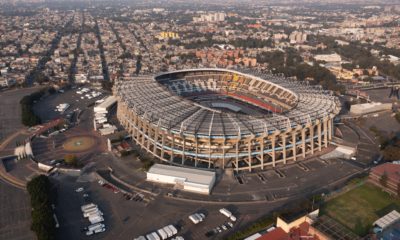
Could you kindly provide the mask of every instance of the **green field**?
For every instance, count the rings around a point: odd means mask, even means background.
[[[391,196],[377,187],[369,183],[366,183],[327,202],[323,208],[322,212],[335,219],[350,229],[355,233],[361,236],[363,236],[367,234],[374,221],[381,217],[393,209],[400,209],[400,200]]]

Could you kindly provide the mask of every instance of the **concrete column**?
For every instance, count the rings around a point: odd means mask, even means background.
[[[317,125],[318,131],[318,150],[321,151],[322,145],[321,130],[321,123],[320,121]]]
[[[238,139],[236,143],[236,172],[238,172],[238,168],[239,156],[238,157],[239,151],[239,143],[240,139]]]
[[[150,145],[152,137],[152,128],[151,130],[150,125],[148,125],[147,128],[148,137],[147,138],[147,148],[149,152],[150,150]],[[154,138],[154,135],[153,136]]]
[[[305,138],[306,134],[306,128],[303,128],[301,133],[302,141],[302,155],[304,159],[306,155],[306,136]]]
[[[139,141],[140,137],[140,128],[141,122],[140,124],[137,114],[135,117],[136,122],[135,125],[137,126],[136,133],[136,138],[138,143],[140,144],[140,139]]]
[[[285,165],[287,161],[286,146],[286,134],[285,132],[282,136],[282,152],[283,162]],[[275,148],[274,146],[273,148]]]
[[[175,148],[174,141],[174,134],[171,134],[172,137],[171,148],[170,162],[173,162],[174,156],[174,146]]]
[[[208,168],[212,167],[211,166],[211,139],[209,139],[208,152],[209,155],[208,160],[209,160],[208,164]]]
[[[181,164],[183,165],[185,162],[185,150],[186,140],[184,136],[183,138],[183,145],[182,149],[183,151],[182,156],[182,160]]]
[[[155,130],[155,137],[154,139],[155,141],[153,145],[153,152],[156,156],[157,146],[159,135],[159,128],[158,126]]]
[[[331,140],[332,140],[333,130],[334,130],[333,123],[333,119],[334,118],[328,120],[328,139]]]
[[[133,125],[129,122],[124,124],[126,125],[124,126],[128,126],[128,130],[129,134],[131,134],[132,135],[134,130],[132,129],[134,129]]]
[[[276,137],[274,134],[271,139],[272,151],[272,166],[275,167],[276,165],[276,155],[275,157],[276,153],[275,151],[276,141]],[[285,159],[284,157],[284,161],[286,161]]]
[[[195,141],[195,167],[197,167],[198,161],[198,140],[196,136]]]
[[[164,159],[164,154],[165,150],[164,146],[165,148],[165,133],[162,133],[162,143],[161,154],[161,158]]]
[[[328,145],[328,121],[326,118],[323,122],[324,139],[324,146],[327,147]]]
[[[144,125],[144,123],[141,119],[142,129],[142,138],[141,140],[143,149],[144,148],[146,148],[145,143],[145,135],[147,127],[145,123]]]
[[[296,138],[296,133],[298,132],[294,131],[292,133],[292,146],[293,156],[293,160],[296,161],[297,159],[297,153]]]
[[[261,137],[260,148],[260,152],[261,164],[261,168],[263,171],[264,167],[264,152],[263,154],[264,148],[264,137]]]
[[[225,151],[226,151],[225,147],[226,145],[225,140],[224,138],[223,145],[223,152],[222,150],[223,155],[222,160],[223,160],[222,169],[225,169]]]
[[[311,150],[311,154],[314,154],[314,125],[311,125],[310,130],[310,142]]]
[[[252,170],[252,164],[251,151],[251,147],[252,139],[249,139],[248,144],[248,154],[249,168],[249,172],[253,171]]]

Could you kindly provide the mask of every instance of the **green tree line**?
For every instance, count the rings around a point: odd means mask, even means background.
[[[22,98],[20,102],[21,110],[21,114],[22,124],[29,127],[37,125],[41,123],[41,121],[39,117],[33,112],[33,106],[34,102],[40,100],[40,99],[46,92],[46,88],[41,90],[33,93]]]
[[[325,89],[343,92],[345,87],[341,85],[337,82],[336,76],[329,71],[329,70],[315,62],[311,65],[304,63],[302,58],[296,50],[292,48],[288,48],[285,52],[280,51],[264,52],[257,55],[257,61],[260,63],[268,63],[268,68],[275,74],[279,73],[283,73],[287,77],[291,77],[295,76],[298,80],[302,81],[306,79],[314,79],[309,83],[321,85]]]
[[[55,233],[55,221],[53,217],[53,211],[51,207],[50,194],[51,184],[48,177],[44,175],[41,175],[34,178],[28,182],[27,187],[28,192],[30,196],[30,200],[32,209],[31,215],[32,217],[31,230],[35,232],[38,240],[53,240],[56,238]]]

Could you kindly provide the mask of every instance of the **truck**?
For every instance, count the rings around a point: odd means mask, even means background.
[[[92,234],[103,232],[107,229],[104,227],[102,228],[97,228],[93,230],[88,230],[86,233],[87,236],[94,235]]]
[[[104,99],[98,99],[100,100],[96,100],[95,103],[98,104],[99,104],[105,101]]]
[[[200,221],[200,219],[194,214],[193,214],[189,216],[189,218],[194,224],[198,224]]]
[[[89,219],[93,219],[97,217],[101,217],[103,216],[98,213],[92,213],[94,214],[90,214],[87,218]]]
[[[156,239],[156,237],[154,237],[153,233],[155,232],[151,233],[150,233],[146,235],[146,238],[149,240],[157,240],[157,237],[159,240],[158,234]]]
[[[97,224],[93,224],[87,227],[88,232],[89,231],[92,231],[98,228],[104,228],[105,226],[104,224],[100,223],[95,223]]]
[[[196,213],[195,213],[191,215],[190,214],[189,218],[194,224],[198,224],[198,223],[203,221],[205,217],[205,215],[201,213],[202,214]]]
[[[164,226],[166,227],[163,227],[163,229],[167,234],[168,237],[172,237],[173,235],[173,233],[168,226]]]
[[[151,233],[155,240],[161,240],[161,239],[156,232],[153,232]]]
[[[219,212],[229,218],[231,217],[232,213],[226,209],[225,208],[221,208],[219,211]]]
[[[108,122],[107,121],[107,119],[105,118],[101,118],[103,119],[99,119],[95,121],[100,124]]]
[[[87,208],[83,211],[81,212],[85,213],[99,210],[98,206],[90,206],[92,207]]]
[[[168,238],[168,234],[161,228],[162,229],[158,229],[157,232],[160,237],[164,240]]]
[[[176,235],[178,231],[177,230],[173,225],[168,225],[167,227],[171,230],[173,235]]]
[[[83,213],[90,212],[96,210],[98,210],[98,207],[96,206],[90,206],[92,207],[84,208],[86,209],[82,211]]]
[[[101,216],[95,216],[93,217],[89,217],[89,220],[91,224],[94,224],[99,223],[104,221],[104,218]]]
[[[83,216],[87,218],[89,218],[91,216],[96,216],[94,215],[103,216],[103,214],[100,210],[96,210],[96,211],[85,212]]]
[[[205,219],[205,215],[202,213],[195,213],[195,214],[200,220],[200,222],[204,220]]]
[[[88,209],[95,207],[97,207],[97,205],[92,203],[88,203],[90,204],[82,205],[81,208],[82,212],[83,212]]]
[[[104,227],[102,228],[98,228],[94,230],[94,233],[98,233],[103,232],[107,229]]]
[[[140,236],[134,239],[135,240],[147,240],[144,236]]]

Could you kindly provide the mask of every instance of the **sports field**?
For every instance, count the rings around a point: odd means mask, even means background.
[[[327,202],[323,208],[323,213],[326,214],[335,219],[347,227],[355,233],[361,236],[367,234],[374,221],[386,214],[394,209],[400,209],[400,199],[392,197],[381,189],[369,183],[366,183]]]

